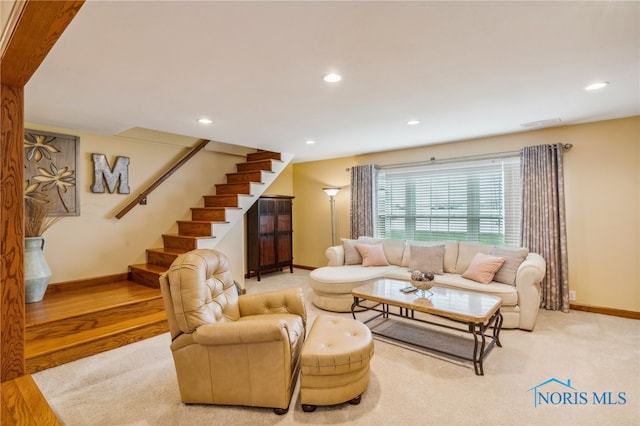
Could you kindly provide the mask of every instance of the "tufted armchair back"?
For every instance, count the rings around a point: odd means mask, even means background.
[[[178,256],[167,271],[164,285],[168,285],[170,300],[177,326],[182,333],[191,333],[203,324],[238,320],[240,316],[238,304],[238,295],[231,271],[230,263],[225,255],[215,250],[207,249],[197,249]]]

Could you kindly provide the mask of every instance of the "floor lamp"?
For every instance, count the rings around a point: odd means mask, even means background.
[[[332,246],[336,246],[335,239],[335,200],[334,198],[340,190],[342,188],[336,187],[326,187],[322,190],[330,197],[331,220],[331,236]]]

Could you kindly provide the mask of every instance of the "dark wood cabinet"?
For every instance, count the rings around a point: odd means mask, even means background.
[[[247,221],[247,253],[248,277],[255,273],[259,282],[261,272],[279,270],[288,266],[293,273],[293,253],[292,216],[293,196],[261,196],[249,210],[246,217]]]

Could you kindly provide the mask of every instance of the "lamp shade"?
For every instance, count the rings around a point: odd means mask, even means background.
[[[338,192],[339,192],[341,188],[337,187],[326,187],[322,190],[330,197],[336,196]]]

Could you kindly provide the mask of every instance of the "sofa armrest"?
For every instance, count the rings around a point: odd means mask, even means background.
[[[221,322],[203,325],[197,328],[192,334],[195,342],[202,345],[217,346],[237,344],[245,344],[275,341],[284,341],[288,342],[288,334],[286,321],[278,318],[255,321],[247,321]]]
[[[540,295],[541,293],[540,284],[546,273],[546,262],[544,258],[536,253],[529,253],[527,257],[520,266],[517,272],[515,284],[518,292],[518,302],[520,309],[520,329],[533,330],[535,325],[540,304]]]
[[[306,326],[307,315],[303,295],[302,288],[290,288],[288,289],[270,291],[262,293],[250,294],[244,295],[238,298],[238,304],[241,317],[253,315],[259,315],[275,313],[289,313],[298,315],[302,317],[304,326]]]
[[[325,254],[328,260],[328,266],[343,266],[345,261],[344,249],[342,245],[336,245],[338,246],[333,246],[326,249]]]

